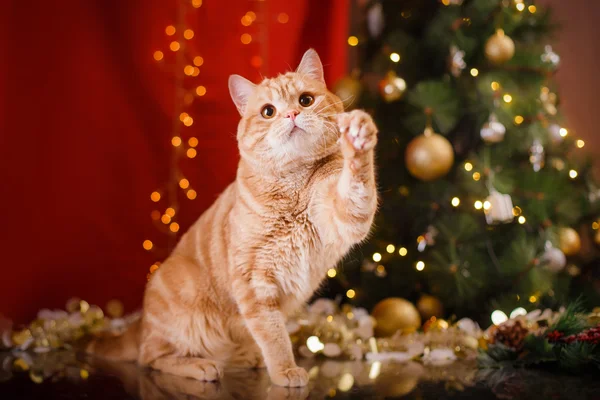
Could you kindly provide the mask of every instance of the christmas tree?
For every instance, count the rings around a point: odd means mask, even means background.
[[[331,290],[344,293],[350,301],[370,307],[385,297],[404,297],[416,303],[423,316],[472,316],[488,325],[494,309],[493,322],[501,322],[507,315],[545,306],[557,306],[582,293],[593,302],[592,271],[598,248],[592,244],[582,249],[582,236],[600,243],[598,189],[591,177],[591,164],[583,152],[584,142],[577,138],[561,115],[553,77],[561,60],[548,43],[555,29],[549,11],[523,0],[388,0],[364,4],[364,31],[355,32],[347,42],[359,50],[359,69],[336,84],[336,92],[351,107],[362,107],[373,113],[380,131],[377,157],[381,205],[370,240],[347,259],[341,269],[329,272]]]

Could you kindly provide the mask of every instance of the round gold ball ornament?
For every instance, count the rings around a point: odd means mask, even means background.
[[[390,103],[398,100],[402,97],[406,90],[406,83],[403,79],[399,77],[392,71],[387,73],[385,78],[380,81],[379,86],[381,95],[386,102]]]
[[[433,132],[431,128],[427,127],[422,135],[415,138],[408,144],[405,154],[405,163],[408,170],[413,176],[423,181],[431,181],[444,176],[449,172],[454,162],[454,152],[452,146],[448,140],[443,136]]]
[[[515,50],[515,46],[514,42],[510,37],[506,35],[502,29],[498,29],[495,34],[488,39],[485,45],[485,54],[488,60],[495,64],[501,64],[509,60],[514,56]]]
[[[359,72],[354,72],[353,74],[346,76],[342,78],[334,85],[333,92],[339,97],[343,104],[345,110],[351,109],[352,104],[356,104],[362,93],[363,87],[359,78]]]
[[[443,314],[443,306],[440,300],[436,297],[429,295],[424,294],[420,297],[417,303],[417,308],[423,320],[429,319],[432,317],[440,318]]]
[[[416,331],[421,325],[421,318],[418,311],[412,303],[402,298],[388,298],[379,302],[373,309],[372,314],[376,321],[375,331],[375,335],[381,337],[387,337],[393,335],[400,329],[403,333],[411,333]]]
[[[581,241],[580,237],[578,233],[575,229],[568,227],[564,227],[559,230],[559,247],[566,256],[572,256],[578,254],[581,249]]]

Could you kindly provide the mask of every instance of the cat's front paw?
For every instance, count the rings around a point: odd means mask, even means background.
[[[337,122],[341,135],[340,139],[343,153],[346,158],[355,156],[358,153],[370,151],[374,148],[377,142],[377,128],[369,114],[362,110],[354,110],[350,112],[339,114],[337,118]]]
[[[271,379],[274,384],[279,386],[290,387],[300,387],[308,385],[309,377],[307,371],[299,367],[295,367],[282,370],[271,374]]]

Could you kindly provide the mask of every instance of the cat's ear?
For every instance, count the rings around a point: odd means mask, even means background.
[[[305,75],[311,78],[319,81],[325,83],[324,77],[323,66],[317,53],[314,49],[310,49],[305,52],[299,65],[296,71],[298,74]]]
[[[241,116],[243,116],[245,111],[248,100],[254,91],[256,86],[255,84],[239,75],[231,75],[229,78],[228,85],[231,97],[237,108]]]

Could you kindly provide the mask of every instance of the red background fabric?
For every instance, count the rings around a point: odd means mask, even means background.
[[[154,61],[151,54],[159,49],[165,52],[165,67],[174,59],[164,27],[176,23],[176,1],[156,0],[127,0],[36,2],[9,0],[0,4],[0,145],[1,213],[0,313],[20,323],[31,319],[39,308],[63,307],[67,299],[76,295],[102,307],[110,298],[122,299],[128,311],[140,306],[148,269],[157,256],[141,249],[144,238],[163,245],[168,239],[154,228],[149,216],[155,207],[148,195],[168,180],[172,120],[174,116],[174,85],[171,72]],[[201,8],[190,10],[186,23],[196,32],[189,45],[205,58],[199,77],[185,79],[188,86],[205,85],[208,93],[190,106],[194,124],[184,130],[184,137],[196,136],[199,140],[198,157],[181,161],[181,169],[199,194],[196,200],[181,199],[180,220],[182,233],[234,178],[238,155],[234,136],[238,117],[227,91],[227,76],[235,72],[257,81],[260,75],[249,60],[263,51],[259,42],[243,45],[239,37],[246,31],[258,37],[258,23],[268,30],[267,57],[262,73],[268,76],[295,67],[306,48],[314,47],[323,59],[329,84],[346,72],[348,0],[272,0],[261,2],[245,0],[205,0]],[[248,10],[258,14],[255,26],[245,27],[239,22]],[[286,24],[277,22],[277,16],[284,11],[290,18]]]

